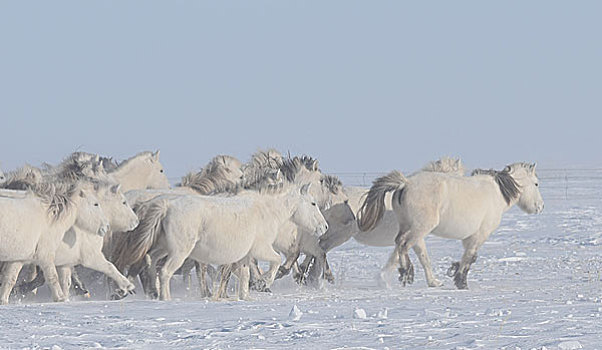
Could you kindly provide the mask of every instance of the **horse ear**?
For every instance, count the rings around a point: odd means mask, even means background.
[[[120,184],[116,184],[111,187],[111,192],[115,194],[119,192],[121,186]]]
[[[535,173],[536,167],[537,167],[537,163],[536,162],[530,165],[530,167],[532,172]]]
[[[507,166],[503,169],[503,172],[510,173],[512,173],[513,170],[511,166],[509,165]]]
[[[79,195],[80,197],[85,198],[86,196],[86,194],[84,190],[82,190],[84,189],[80,190]]]
[[[317,158],[315,161],[314,159],[311,165],[312,171],[317,171],[319,170],[319,166]]]
[[[308,184],[304,184],[300,189],[301,196],[302,195],[307,195],[309,192],[310,186],[311,188],[311,183],[306,183]]]
[[[153,153],[153,155],[154,159],[158,161],[159,159],[160,154],[160,150],[157,150],[157,151]]]

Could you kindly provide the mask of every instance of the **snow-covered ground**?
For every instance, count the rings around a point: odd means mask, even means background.
[[[175,302],[147,301],[139,294],[118,302],[102,301],[99,293],[90,301],[73,301],[62,304],[38,302],[47,299],[47,292],[43,289],[35,300],[13,301],[12,305],[0,307],[0,348],[71,348],[94,347],[119,348],[309,348],[368,348],[491,349],[502,348],[541,349],[602,348],[602,179],[595,173],[572,182],[561,172],[542,173],[542,191],[547,207],[541,215],[531,216],[514,209],[507,213],[501,226],[479,252],[479,258],[469,274],[469,291],[457,291],[445,273],[451,262],[461,256],[461,243],[430,237],[427,241],[435,274],[446,283],[442,288],[427,288],[420,265],[413,256],[417,281],[405,289],[394,283],[392,289],[381,289],[374,278],[392,249],[365,247],[352,240],[329,254],[329,260],[336,275],[336,283],[318,290],[296,286],[290,277],[276,282],[272,294],[253,293],[251,302],[214,302],[187,296],[180,278],[174,277]]]

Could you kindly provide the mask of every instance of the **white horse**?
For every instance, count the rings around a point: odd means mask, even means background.
[[[514,163],[499,171],[477,171],[474,176],[464,177],[434,172],[420,172],[408,178],[396,171],[375,180],[358,214],[358,225],[361,231],[370,231],[382,220],[385,209],[385,194],[393,191],[392,204],[399,226],[395,250],[400,259],[399,278],[403,285],[413,282],[414,272],[408,253],[413,246],[424,269],[428,285],[437,286],[441,284],[433,275],[424,239],[430,233],[445,238],[463,240],[464,252],[461,261],[453,264],[448,273],[454,280],[456,287],[460,289],[467,289],[467,275],[470,267],[476,260],[476,252],[494,230],[499,226],[503,214],[516,204],[524,211],[531,214],[541,212],[545,206],[538,187],[539,183],[535,170],[536,164]]]
[[[319,238],[304,230],[294,227],[287,231],[283,231],[278,237],[275,243],[275,249],[286,256],[286,262],[280,267],[277,278],[281,278],[289,273],[291,268],[296,267],[295,279],[299,282],[303,282],[309,261],[314,261],[325,268],[324,273],[329,280],[333,281],[332,273],[326,260],[326,252],[319,246]],[[324,175],[318,170],[303,169],[298,176],[300,182],[311,180],[313,183],[317,183],[317,187],[322,190],[318,192],[321,197],[321,209],[330,227],[335,226],[345,226],[356,219],[348,204],[346,195],[342,190],[342,184],[338,178],[330,175]],[[296,263],[298,258],[301,253],[306,254],[306,259],[303,264],[304,268],[299,271]]]
[[[336,189],[343,192],[347,200],[349,211],[344,206],[340,206],[337,211],[328,221],[330,226],[328,232],[321,236],[318,244],[313,242],[304,244],[310,249],[305,249],[305,254],[311,255],[303,263],[295,274],[295,278],[303,281],[307,275],[309,281],[314,284],[322,276],[331,283],[335,282],[326,257],[326,253],[353,237],[357,241],[363,244],[373,246],[395,246],[394,239],[398,232],[398,224],[395,216],[391,209],[389,195],[385,201],[387,206],[383,218],[375,228],[367,232],[361,232],[355,223],[355,215],[352,222],[350,222],[352,216],[358,212],[362,201],[369,189],[360,187],[348,186],[343,187],[339,180]],[[453,159],[446,156],[436,161],[430,162],[419,171],[443,172],[460,176],[464,175],[464,168],[460,159]],[[380,279],[386,283],[386,275],[394,264],[390,261],[381,272]],[[314,258],[322,256],[319,260]]]
[[[109,223],[103,212],[97,199],[94,195],[82,189],[76,184],[46,183],[34,186],[23,198],[0,197],[0,260],[5,262],[0,291],[0,303],[7,304],[10,293],[16,281],[19,271],[24,263],[34,263],[40,266],[44,272],[48,280],[54,301],[64,301],[65,297],[59,284],[55,263],[55,256],[56,250],[67,230],[75,225],[100,234],[106,233],[109,228]]]
[[[72,268],[78,264],[103,273],[117,283],[118,287],[117,294],[124,296],[134,291],[134,285],[116,269],[114,265],[106,259],[102,252],[103,244],[103,236],[96,233],[74,225],[65,234],[56,252],[55,263],[63,293],[68,298],[70,293],[72,278]],[[104,212],[108,218],[111,229],[121,232],[132,230],[138,225],[138,219],[136,215],[127,203],[125,198],[118,185],[104,182],[96,182],[94,191],[97,195]],[[42,274],[38,274],[34,280],[19,287],[18,294],[24,294],[44,284],[44,278]]]
[[[126,196],[130,204],[135,207],[144,202],[164,194],[172,194],[207,195],[219,193],[235,188],[242,185],[244,180],[243,165],[237,158],[226,155],[217,155],[200,171],[195,173],[189,173],[183,177],[181,183],[170,189],[155,190],[143,189],[127,191]],[[181,268],[187,286],[191,285],[190,274],[190,270],[195,266],[195,262],[188,258]],[[154,298],[152,286],[149,286],[147,282],[151,282],[148,276],[140,275],[144,290],[146,294]],[[201,294],[209,294],[203,274],[197,273],[201,287]],[[206,269],[206,267],[201,266],[197,266],[197,269]],[[115,298],[120,297],[116,295]]]
[[[163,257],[168,257],[159,272],[160,286],[160,299],[170,300],[169,282],[173,274],[182,264],[187,257],[203,263],[223,265],[235,263],[251,258],[280,263],[280,255],[273,250],[272,245],[281,225],[289,220],[319,235],[327,230],[327,224],[309,192],[309,184],[269,193],[248,191],[232,197],[164,195],[156,198],[144,204],[146,213],[137,229],[129,235],[134,239],[129,247],[124,244],[118,259],[123,261],[118,265],[125,266],[141,258],[149,251],[153,261]],[[240,295],[241,299],[248,299],[249,271],[247,266],[242,269]]]
[[[159,160],[160,151],[153,152],[142,152],[126,160],[115,166],[113,170],[109,170],[108,173],[117,183],[121,184],[121,189],[124,193],[130,190],[137,189],[165,189],[170,187],[169,181]]]
[[[333,222],[328,232],[320,237],[320,246],[327,252],[344,243],[351,238],[359,243],[370,246],[380,247],[395,246],[395,237],[398,235],[399,227],[396,216],[392,209],[391,202],[391,196],[389,193],[385,199],[385,211],[382,218],[374,228],[366,232],[360,231],[356,224],[348,227]],[[457,176],[464,176],[465,172],[461,159],[457,158],[443,157],[437,160],[428,163],[418,172],[435,172],[444,173]],[[368,188],[347,186],[342,189],[348,196],[350,205],[356,216],[363,201],[369,190]],[[392,254],[386,265],[382,269],[378,276],[380,284],[388,286],[387,276],[393,271],[398,262],[398,254]],[[431,283],[438,284],[436,280]],[[310,275],[315,273],[310,270]]]

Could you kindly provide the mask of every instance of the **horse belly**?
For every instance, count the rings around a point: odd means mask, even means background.
[[[439,224],[431,233],[437,236],[450,239],[462,240],[472,235],[478,231],[483,221],[481,215],[463,215],[450,213],[446,215],[442,213]]]
[[[218,239],[207,239],[198,241],[190,255],[194,259],[201,262],[220,265],[223,264],[228,264],[240,261],[242,259],[248,254],[252,246],[252,241],[248,240],[226,240],[215,237],[213,237]]]

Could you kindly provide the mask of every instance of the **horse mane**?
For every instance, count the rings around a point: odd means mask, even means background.
[[[111,157],[106,157],[100,156],[100,161],[102,165],[106,172],[111,172],[117,169],[118,165],[118,163]]]
[[[94,154],[83,152],[74,152],[63,160],[60,164],[54,167],[45,163],[45,171],[48,176],[53,176],[62,181],[74,181],[87,180],[92,181],[102,177],[106,177],[106,173],[103,167],[100,157]]]
[[[514,179],[510,173],[510,168],[506,167],[504,170],[500,171],[492,169],[474,169],[470,176],[481,175],[485,175],[492,176],[499,187],[502,195],[507,204],[509,204],[514,200],[518,198],[520,194],[520,187]]]
[[[196,173],[189,173],[182,178],[180,186],[191,188],[200,194],[207,195],[213,193],[217,193],[231,191],[232,186],[237,185],[230,180],[229,181],[226,170],[229,163],[240,164],[240,161],[235,157],[224,155],[218,155],[211,160],[202,170]]]
[[[295,182],[296,176],[300,173],[303,168],[309,171],[319,171],[317,167],[318,161],[311,157],[305,155],[300,157],[296,156],[292,158],[289,157],[283,160],[283,164],[280,168],[285,178],[289,182]]]
[[[446,156],[434,161],[428,163],[421,169],[422,171],[431,172],[449,173],[458,175],[463,176],[465,172],[465,169],[460,158],[451,158]]]
[[[33,166],[27,164],[17,169],[6,174],[6,181],[0,185],[1,188],[15,190],[27,190],[31,187],[42,182],[44,177],[42,170]]]
[[[48,206],[48,215],[56,221],[61,218],[64,212],[71,208],[73,195],[80,189],[80,182],[65,182],[55,178],[45,177],[40,169],[29,165],[26,165],[12,172],[11,172],[6,183],[2,184],[2,188],[14,190],[28,191],[40,199],[44,204]]]
[[[337,177],[333,175],[323,175],[321,179],[321,181],[322,185],[326,187],[332,194],[338,194],[342,189],[343,185],[340,179]]]
[[[269,172],[281,169],[283,162],[283,157],[279,152],[273,149],[270,149],[266,151],[257,151],[252,157],[250,161],[243,166],[244,182],[245,182],[244,186],[250,186],[261,181]]]
[[[117,165],[109,172],[112,172],[122,168],[127,165],[134,160],[139,158],[142,157],[151,157],[153,156],[153,152],[149,151],[143,151],[127,159],[117,163],[114,163]]]

